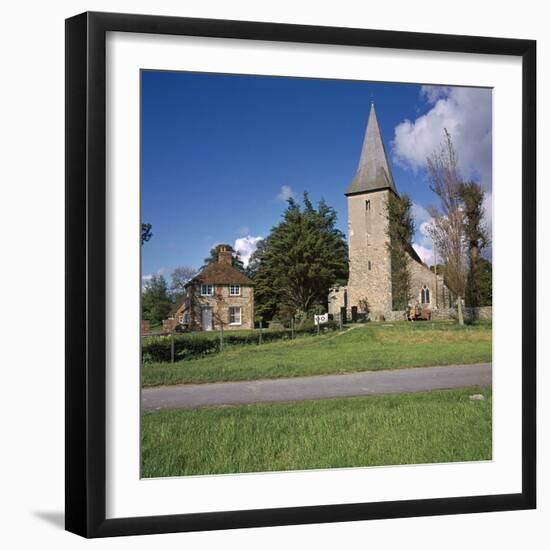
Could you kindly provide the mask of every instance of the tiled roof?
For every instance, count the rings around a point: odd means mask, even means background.
[[[244,274],[227,263],[219,262],[214,262],[205,267],[199,274],[188,283],[188,285],[197,283],[202,284],[222,284],[226,285],[231,284],[237,284],[245,286],[253,286],[254,282]]]

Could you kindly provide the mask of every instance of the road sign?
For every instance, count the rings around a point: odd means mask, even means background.
[[[315,325],[324,324],[328,322],[328,313],[320,315],[315,315],[314,318]]]

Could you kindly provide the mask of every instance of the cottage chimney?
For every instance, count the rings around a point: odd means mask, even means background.
[[[223,264],[232,265],[232,252],[225,247],[221,247],[219,251],[218,258],[218,262]]]

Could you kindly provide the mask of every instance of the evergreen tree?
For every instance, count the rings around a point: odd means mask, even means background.
[[[488,260],[486,258],[480,257],[478,262],[477,277],[477,283],[479,306],[492,306],[492,263]]]
[[[410,273],[408,267],[410,249],[414,232],[414,223],[411,212],[411,199],[406,195],[398,196],[390,193],[387,205],[388,225],[388,233],[389,241],[387,246],[390,252],[391,264],[392,296],[392,310],[403,310],[407,308],[410,298]]]
[[[309,315],[317,305],[327,307],[328,291],[331,286],[346,283],[348,274],[347,247],[343,233],[335,227],[337,217],[336,212],[322,200],[314,207],[305,192],[302,207],[292,198],[288,200],[288,206],[283,215],[283,220],[274,227],[254,260],[259,262],[254,276],[255,286],[255,304],[257,315],[265,320],[269,320],[276,314],[286,318],[297,313]]]
[[[172,307],[172,303],[169,297],[167,282],[162,275],[152,275],[151,279],[146,282],[142,294],[142,318],[156,324],[161,323],[163,319],[166,319]]]
[[[487,245],[489,240],[486,229],[483,223],[483,206],[484,192],[477,183],[470,181],[461,185],[459,192],[463,207],[464,219],[464,236],[466,241],[468,253],[468,271],[466,280],[465,297],[466,305],[476,307],[481,305],[483,292],[483,302],[487,301],[487,288],[487,266],[481,263],[481,252]],[[485,275],[483,282],[480,280]]]
[[[250,278],[254,278],[258,270],[262,260],[265,253],[266,245],[266,240],[262,239],[256,243],[256,248],[250,257],[245,273]]]
[[[277,307],[278,303],[277,296],[273,283],[274,276],[272,267],[273,263],[268,254],[270,237],[263,240],[251,257],[249,263],[249,274],[255,283],[254,292],[254,307],[256,320],[270,321],[277,313]]]
[[[232,253],[232,266],[241,272],[245,273],[245,268],[239,252],[235,251],[231,245],[222,243],[217,245],[211,249],[208,256],[204,260],[204,265],[200,268],[203,269],[209,264],[217,262],[220,250],[223,246],[224,248]]]

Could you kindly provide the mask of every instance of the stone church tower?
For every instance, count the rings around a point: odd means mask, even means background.
[[[346,192],[348,208],[349,281],[347,300],[351,307],[355,305],[361,311],[361,300],[367,298],[372,316],[379,316],[392,309],[391,261],[388,246],[388,234],[387,203],[390,193],[397,193],[380,131],[374,105],[372,103],[357,171]]]
[[[339,314],[341,307],[346,307],[348,317],[356,307],[357,313],[364,313],[364,299],[368,301],[370,319],[388,319],[392,311],[392,291],[391,258],[389,248],[387,205],[391,193],[398,195],[380,130],[374,106],[372,102],[357,170],[345,194],[347,198],[348,216],[349,277],[347,286],[330,289],[329,298],[329,313]],[[435,277],[429,267],[424,264],[411,246],[409,252],[409,267],[411,286],[411,294],[410,305],[420,304],[431,309],[443,304],[443,300],[449,300],[448,292],[440,276]],[[435,299],[438,294],[440,299],[437,304]]]

